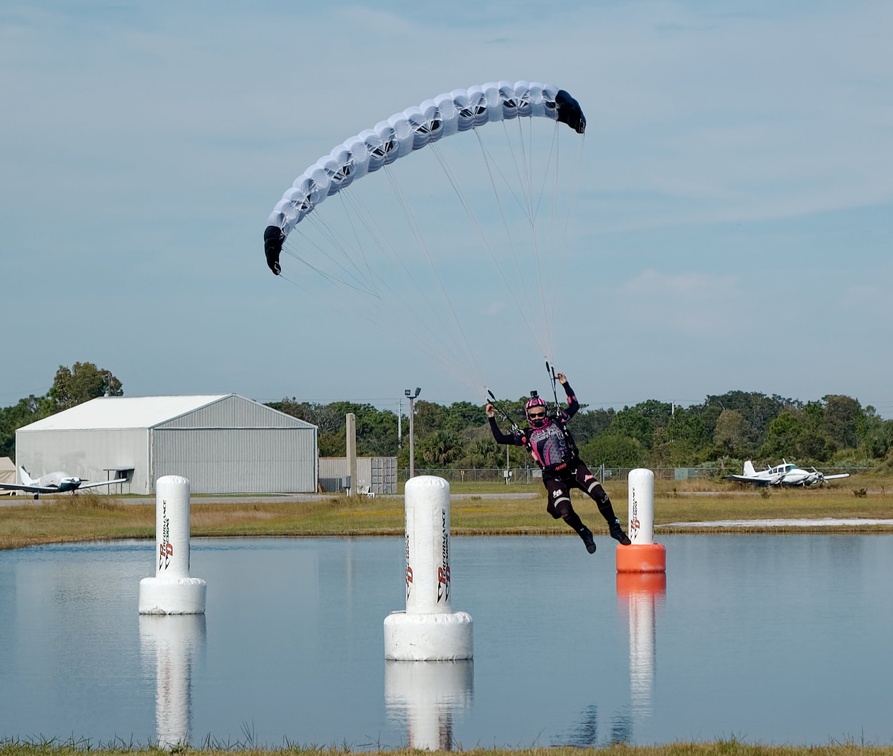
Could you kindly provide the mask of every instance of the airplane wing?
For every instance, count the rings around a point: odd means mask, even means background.
[[[757,478],[740,475],[729,474],[723,477],[726,479],[733,480],[740,482],[750,483],[759,486],[765,486],[769,485],[771,481],[765,478]]]
[[[849,473],[843,473],[845,474],[823,475],[823,480],[827,481],[828,480],[839,479],[849,477]]]
[[[7,490],[15,490],[33,493],[53,493],[58,491],[57,487],[36,486],[32,485],[16,484],[0,483],[0,489]]]
[[[85,489],[103,486],[107,486],[119,483],[127,482],[127,478],[120,478],[118,479],[89,483],[80,485],[77,490],[83,490]]]

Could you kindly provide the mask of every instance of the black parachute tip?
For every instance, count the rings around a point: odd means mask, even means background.
[[[555,99],[557,110],[557,117],[559,122],[565,123],[572,128],[579,134],[585,133],[586,123],[586,119],[578,102],[566,90],[559,90]]]
[[[278,276],[281,272],[281,268],[279,260],[283,243],[286,237],[280,228],[276,226],[267,226],[264,232],[264,248],[267,265],[274,274]]]

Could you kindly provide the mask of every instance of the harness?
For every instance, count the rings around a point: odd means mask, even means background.
[[[522,445],[526,448],[540,468],[545,472],[559,472],[568,468],[574,462],[579,459],[579,452],[573,437],[567,428],[565,422],[560,422],[558,417],[550,417],[553,426],[562,437],[564,445],[561,462],[546,463],[541,457],[531,437],[533,429],[528,427],[521,431],[521,437]]]

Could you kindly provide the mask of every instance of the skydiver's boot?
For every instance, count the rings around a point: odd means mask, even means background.
[[[591,554],[596,551],[596,546],[592,533],[582,522],[578,515],[568,503],[562,517],[568,525],[576,531],[586,545],[587,551]]]
[[[616,540],[622,545],[630,545],[631,541],[622,529],[619,520],[615,519],[614,523],[609,523],[609,530],[610,536]]]
[[[631,541],[622,529],[619,520],[616,516],[611,502],[607,493],[600,484],[594,490],[595,498],[599,511],[608,523],[610,536],[616,540],[622,545],[630,545]]]
[[[587,551],[591,554],[596,551],[596,544],[595,544],[592,532],[584,525],[578,532],[586,547]]]

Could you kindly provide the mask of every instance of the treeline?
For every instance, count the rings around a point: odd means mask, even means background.
[[[733,391],[708,398],[701,404],[683,407],[652,400],[619,410],[582,408],[569,424],[585,461],[591,466],[624,467],[708,467],[738,468],[743,460],[752,459],[758,464],[779,462],[782,457],[800,464],[859,467],[872,467],[885,460],[893,464],[893,421],[880,418],[874,408],[845,395],[829,395],[810,403],[756,392]],[[445,406],[419,399],[415,401],[414,442],[416,465],[432,468],[489,469],[525,466],[529,460],[523,449],[496,445],[490,434],[482,405],[462,401]],[[365,456],[396,456],[400,467],[408,467],[408,417],[367,404],[340,402],[325,404],[300,402],[293,397],[267,405],[318,426],[321,456],[344,456],[347,413],[356,416],[358,454]],[[112,373],[91,363],[77,363],[71,368],[60,366],[46,395],[25,397],[13,406],[0,409],[0,456],[15,457],[15,429],[102,395],[123,396],[122,384]],[[499,406],[505,415],[523,424],[526,396]],[[502,417],[499,424],[506,430],[509,423]]]
[[[98,367],[92,363],[77,362],[70,368],[61,365],[56,372],[52,386],[46,394],[41,396],[31,395],[21,399],[14,405],[0,409],[0,456],[15,457],[15,432],[19,428],[97,397],[123,395],[122,383],[109,371]]]
[[[784,457],[800,464],[871,467],[889,458],[893,444],[893,421],[880,418],[873,406],[862,407],[858,400],[842,395],[829,395],[818,401],[807,402],[754,392],[732,391],[722,395],[708,396],[704,403],[687,407],[651,400],[620,410],[582,408],[569,424],[584,458],[591,466],[604,464],[609,467],[708,467],[737,468],[745,458],[760,463],[777,463]],[[416,464],[436,468],[492,468],[524,466],[529,460],[522,448],[497,446],[489,432],[483,407],[463,401],[446,406],[420,400],[415,402],[414,439]],[[369,405],[341,402],[323,405],[298,401],[292,397],[268,405],[319,427],[320,455],[343,456],[345,447],[345,415],[352,412],[356,418],[358,455],[397,456],[399,467],[408,466],[408,418],[402,417],[400,440],[396,413]],[[515,401],[502,403],[501,410],[519,423],[523,423],[526,396]],[[505,430],[509,424],[503,417],[499,422]]]

